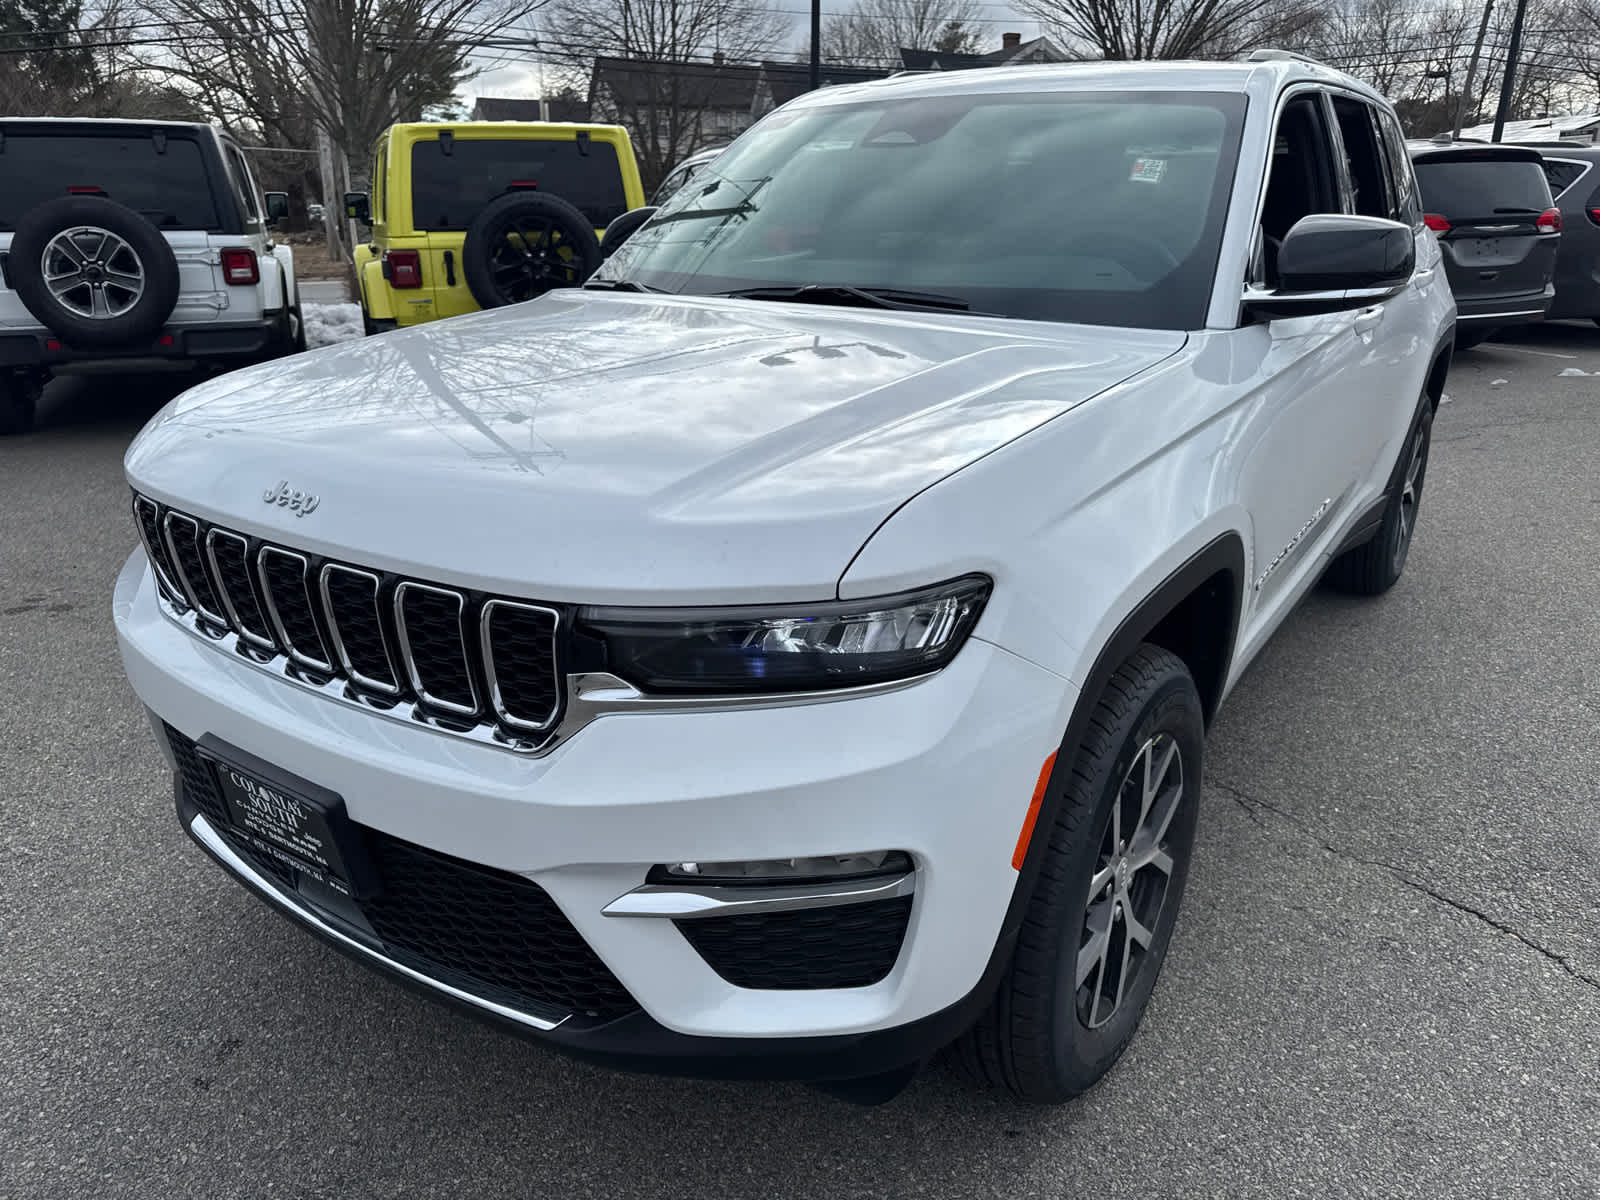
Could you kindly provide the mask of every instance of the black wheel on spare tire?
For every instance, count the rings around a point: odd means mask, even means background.
[[[1391,482],[1389,497],[1380,529],[1368,542],[1347,551],[1334,560],[1323,577],[1335,589],[1359,595],[1377,595],[1387,591],[1401,577],[1414,535],[1426,475],[1434,410],[1431,398],[1424,396],[1410,428]]]
[[[1133,1036],[1160,972],[1186,882],[1197,822],[1203,760],[1204,723],[1200,697],[1183,662],[1166,650],[1144,644],[1111,676],[1072,758],[1058,757],[1047,786],[1056,806],[1053,822],[1034,831],[1044,858],[1010,965],[988,1010],[954,1047],[958,1061],[973,1075],[1030,1102],[1057,1103],[1082,1093],[1110,1069]]]
[[[558,197],[531,192],[514,192],[492,202],[477,216],[466,232],[462,254],[464,274],[473,297],[483,309],[528,301],[554,288],[581,285],[601,263],[600,245],[592,226],[578,209]]]
[[[83,348],[114,348],[153,339],[172,312],[179,295],[179,273],[174,253],[158,229],[139,213],[100,196],[70,196],[45,202],[17,220],[6,267],[13,287],[30,313],[66,343]]]

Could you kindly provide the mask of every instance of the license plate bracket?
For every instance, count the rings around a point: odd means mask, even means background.
[[[199,757],[213,773],[232,831],[266,854],[352,899],[372,894],[377,880],[358,830],[349,819],[341,796],[207,735],[196,744]]]

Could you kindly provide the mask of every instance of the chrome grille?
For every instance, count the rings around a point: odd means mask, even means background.
[[[268,545],[259,550],[257,566],[268,613],[279,642],[291,658],[302,666],[324,674],[333,674],[333,666],[322,640],[310,591],[309,562],[303,554]]]
[[[169,611],[186,625],[262,667],[272,668],[318,691],[522,750],[539,750],[555,738],[564,702],[558,609],[480,594],[344,563],[245,536],[136,495],[135,517]]]

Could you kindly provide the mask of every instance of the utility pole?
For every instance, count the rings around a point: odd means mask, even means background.
[[[1504,75],[1491,140],[1497,143],[1501,140],[1511,104],[1514,88],[1527,0],[1518,0],[1511,32]]]
[[[811,0],[811,38],[809,88],[816,91],[821,85],[821,46],[821,0]]]
[[[1458,105],[1452,135],[1452,140],[1459,138],[1469,106],[1473,105],[1474,85],[1482,48],[1494,6],[1494,0],[1487,0],[1469,62],[1463,93]]]

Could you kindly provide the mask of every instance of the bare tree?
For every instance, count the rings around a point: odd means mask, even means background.
[[[981,49],[976,26],[982,13],[980,0],[858,0],[853,8],[829,18],[823,26],[823,54],[829,61],[870,66],[898,66],[901,47],[938,50],[948,53],[974,53]]]
[[[1109,59],[1121,60],[1223,57],[1262,45],[1283,43],[1316,18],[1312,0],[1017,0],[1017,10],[1036,20],[1063,43]]]
[[[728,94],[749,94],[753,69],[723,64],[758,61],[775,53],[788,35],[790,19],[759,0],[554,0],[544,15],[541,44],[546,54],[565,64],[587,68],[591,74],[590,96],[595,118],[615,120],[629,129],[644,180],[650,188],[676,163],[711,139],[705,118],[709,108],[724,107]]]

